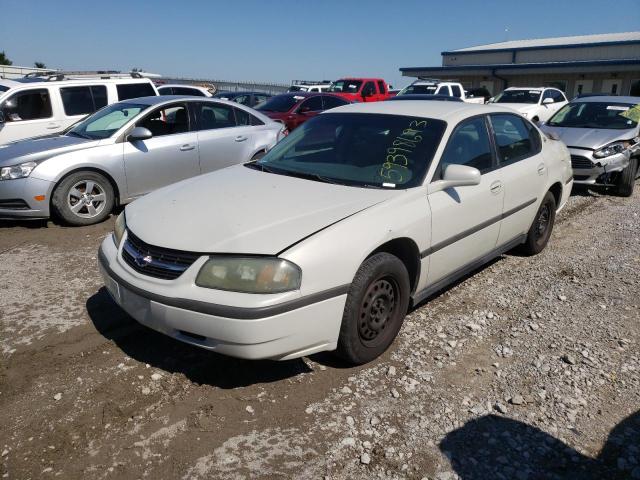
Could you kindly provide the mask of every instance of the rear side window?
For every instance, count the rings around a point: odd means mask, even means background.
[[[442,86],[438,89],[437,94],[451,96],[451,94],[448,86]]]
[[[484,117],[478,117],[461,123],[453,132],[442,156],[438,172],[434,178],[438,179],[442,178],[442,174],[447,166],[452,164],[465,165],[476,168],[481,172],[485,172],[492,168],[493,164],[491,149],[486,123]]]
[[[462,94],[460,87],[456,85],[452,85],[451,87],[453,96],[459,98],[461,98]]]
[[[49,118],[52,116],[52,112],[50,96],[47,89],[35,89],[18,92],[5,101],[2,107],[5,115],[5,121],[13,122]]]
[[[118,84],[117,87],[118,99],[121,100],[150,96],[155,96],[156,94],[151,84],[149,83],[134,83],[130,84]]]
[[[214,103],[206,103],[198,102],[196,109],[198,113],[199,123],[199,130],[206,130],[232,127],[236,126],[236,122],[233,107],[226,105]]]
[[[239,126],[260,125],[264,125],[264,123],[253,115],[246,111],[238,108],[234,108],[236,121],[236,125]]]
[[[500,163],[508,163],[523,159],[536,154],[540,149],[541,144],[540,137],[536,129],[527,122],[518,116],[507,114],[497,114],[490,116],[492,127],[495,135],[499,156]]]
[[[100,85],[94,86],[65,87],[60,89],[61,97],[66,116],[74,116],[92,113],[107,105],[107,95],[106,86]]]
[[[385,86],[383,81],[379,81],[377,82],[378,86],[379,93],[383,94],[387,92],[386,91]]]
[[[157,89],[159,94],[162,95],[172,95],[173,93],[172,87],[158,87]]]
[[[202,97],[205,96],[203,92],[197,89],[185,87],[173,87],[173,94],[176,95],[183,95],[198,96]]]
[[[299,111],[309,111],[311,112],[320,111],[323,109],[322,100],[322,96],[315,96],[304,101],[299,107]]]
[[[324,109],[326,110],[340,106],[345,105],[349,103],[343,99],[335,96],[325,96],[323,97]]]
[[[376,91],[375,86],[373,82],[367,82],[364,86],[362,91],[363,95],[367,96],[376,94]]]

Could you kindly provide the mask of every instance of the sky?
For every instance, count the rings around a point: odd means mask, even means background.
[[[0,47],[15,65],[32,66],[35,61],[44,62],[48,67],[71,70],[112,69],[126,71],[135,67],[167,76],[229,80],[291,83],[292,79],[322,80],[350,76],[382,77],[398,88],[410,83],[410,79],[400,76],[399,67],[441,65],[441,51],[507,40],[632,31],[640,31],[640,0],[523,1],[483,0],[434,1],[322,0],[311,1],[275,0],[204,1],[174,0],[136,1],[0,0]]]

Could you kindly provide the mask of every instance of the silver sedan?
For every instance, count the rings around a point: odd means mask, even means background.
[[[248,107],[226,101],[182,96],[160,96],[132,99],[109,105],[77,124],[62,135],[25,140],[0,146],[0,218],[46,218],[55,215],[70,225],[86,225],[99,222],[108,216],[116,204],[125,204],[153,190],[188,178],[261,157],[285,135],[283,125]]]

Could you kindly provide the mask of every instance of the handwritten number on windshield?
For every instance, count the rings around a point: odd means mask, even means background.
[[[400,135],[396,137],[392,143],[392,147],[387,149],[386,161],[381,165],[380,176],[388,180],[393,183],[402,183],[404,176],[403,174],[408,170],[409,158],[410,154],[414,152],[416,147],[424,138],[420,135],[427,124],[426,120],[419,121],[415,120],[409,124],[409,128],[404,129]]]

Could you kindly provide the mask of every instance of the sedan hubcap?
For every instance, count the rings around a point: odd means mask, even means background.
[[[380,335],[390,324],[395,311],[397,295],[397,287],[392,279],[384,278],[372,283],[367,290],[361,304],[359,315],[359,334],[362,340],[366,343],[370,343],[376,340]]]
[[[99,184],[91,180],[83,180],[76,183],[70,190],[68,194],[68,205],[71,211],[77,216],[85,218],[92,218],[98,216],[105,208],[106,195],[103,187]]]

